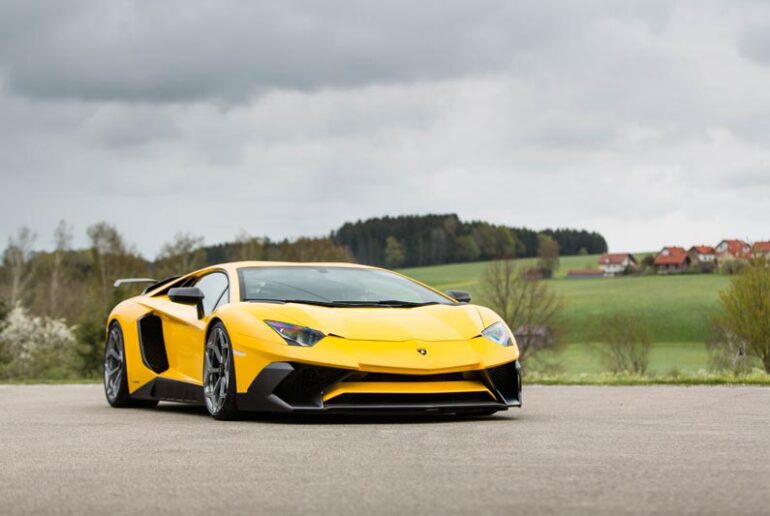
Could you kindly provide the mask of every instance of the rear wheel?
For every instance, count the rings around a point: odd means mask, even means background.
[[[235,371],[232,355],[232,348],[228,333],[221,322],[216,322],[212,328],[207,339],[204,358],[203,382],[205,403],[208,411],[216,420],[229,420],[236,419],[239,414],[236,404]]]
[[[131,399],[128,392],[126,366],[124,341],[121,327],[118,322],[113,322],[109,327],[104,356],[104,381],[105,395],[108,402],[112,407],[120,408],[127,407],[154,407],[159,403],[154,400],[137,400]]]

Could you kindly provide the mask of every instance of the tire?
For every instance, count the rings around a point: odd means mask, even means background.
[[[141,407],[146,408],[154,407],[158,404],[158,400],[136,400],[131,398],[128,391],[124,340],[122,330],[119,323],[115,321],[110,324],[105,348],[103,365],[105,396],[109,404],[115,408]]]
[[[236,380],[231,341],[223,323],[217,321],[210,329],[207,339],[204,353],[203,376],[203,387],[205,406],[210,415],[218,420],[236,420],[240,415],[236,403]]]

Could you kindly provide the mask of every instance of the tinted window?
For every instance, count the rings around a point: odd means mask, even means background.
[[[401,301],[407,303],[430,303],[453,304],[450,300],[415,282],[386,270],[345,267],[252,267],[239,269],[244,300],[269,300],[280,301],[293,300],[328,303]]]
[[[219,272],[215,272],[202,277],[194,285],[201,290],[204,295],[203,306],[205,314],[209,314],[213,311],[223,294],[228,288],[228,280],[226,274]]]

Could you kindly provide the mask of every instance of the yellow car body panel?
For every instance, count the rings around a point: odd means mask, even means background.
[[[518,358],[518,351],[504,348],[483,338],[475,338],[468,341],[429,342],[421,341],[388,342],[378,341],[359,341],[333,337],[327,337],[311,348],[288,346],[282,342],[267,344],[263,341],[234,333],[232,337],[235,353],[237,392],[246,392],[254,377],[270,362],[287,361],[368,372],[420,375],[430,375],[486,369],[514,361]],[[425,349],[426,355],[419,354],[418,349]]]
[[[368,393],[426,394],[445,393],[480,392],[485,393],[493,400],[494,396],[486,386],[476,381],[447,381],[443,382],[341,382],[324,394],[323,401],[327,401],[344,394],[359,393]]]
[[[222,322],[232,342],[236,394],[245,396],[254,392],[256,380],[271,364],[316,367],[321,371],[422,376],[422,381],[349,381],[327,386],[322,394],[323,403],[347,393],[430,394],[480,393],[491,398],[500,397],[490,385],[484,372],[500,366],[518,364],[519,351],[512,337],[512,346],[503,346],[481,335],[484,329],[501,320],[493,311],[479,306],[457,303],[446,295],[435,291],[452,303],[414,307],[329,307],[304,304],[242,301],[239,269],[254,267],[335,267],[372,268],[353,264],[308,264],[277,262],[238,262],[209,267],[164,284],[118,304],[109,316],[109,324],[118,323],[123,331],[128,389],[131,395],[165,397],[147,388],[159,380],[178,382],[191,388],[202,388],[204,356],[207,334],[213,323]],[[225,273],[228,281],[229,301],[199,319],[196,307],[170,301],[168,287],[191,284],[213,272]],[[325,337],[311,347],[290,345],[264,321],[277,321],[314,328],[324,333]],[[439,376],[475,372],[480,376],[474,380],[446,381]],[[499,407],[516,406],[502,400]],[[423,381],[429,377],[437,381]]]

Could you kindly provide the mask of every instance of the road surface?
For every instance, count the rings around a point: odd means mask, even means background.
[[[524,408],[486,419],[253,419],[237,422],[215,422],[198,408],[163,403],[156,409],[110,409],[99,385],[1,386],[0,397],[0,511],[4,514],[54,513],[67,514],[215,513],[336,514],[562,514],[770,514],[770,389],[759,387],[525,387]]]

